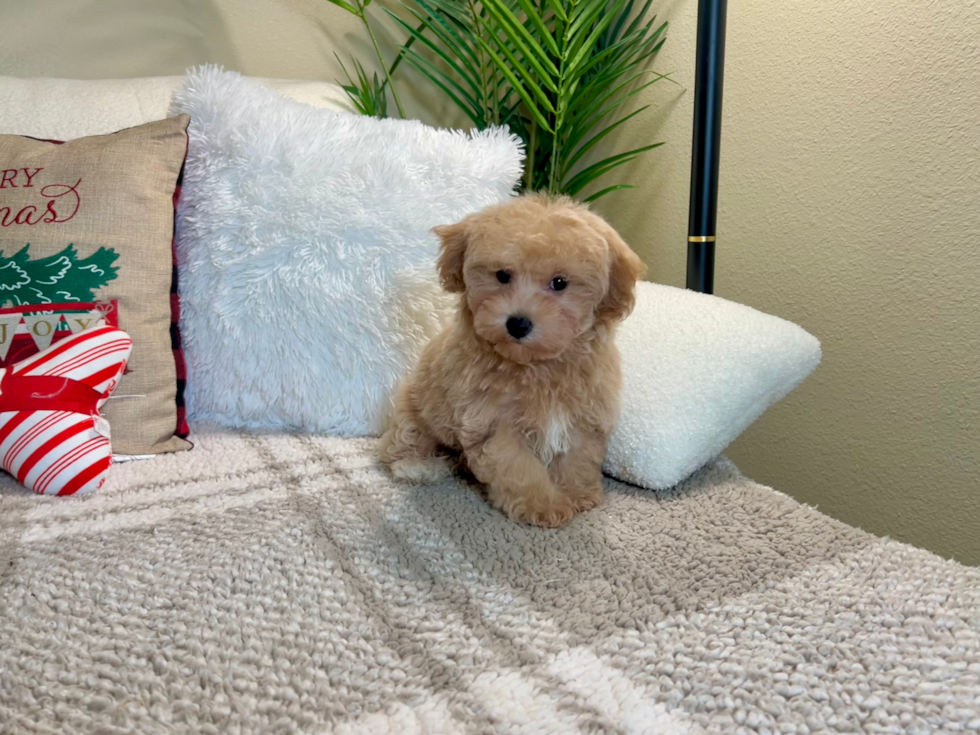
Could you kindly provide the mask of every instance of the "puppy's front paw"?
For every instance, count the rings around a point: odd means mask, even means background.
[[[572,490],[567,493],[570,501],[577,512],[582,512],[590,510],[600,504],[604,495],[602,487],[601,486],[590,488],[584,488]]]
[[[390,468],[393,476],[400,481],[412,484],[436,484],[450,477],[452,473],[448,458],[435,456],[415,459],[403,459],[392,462]]]
[[[577,514],[577,510],[569,498],[556,494],[548,498],[538,498],[531,501],[516,504],[508,510],[508,515],[513,521],[529,523],[545,528],[559,528],[569,521]]]

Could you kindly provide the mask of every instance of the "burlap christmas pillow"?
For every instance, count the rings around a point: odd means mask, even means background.
[[[0,134],[0,368],[15,363],[88,326],[101,317],[132,335],[133,349],[126,373],[103,412],[111,427],[113,450],[120,454],[152,454],[189,448],[183,410],[183,367],[177,325],[179,315],[172,248],[175,204],[186,150],[188,115],[104,135],[58,143]]]

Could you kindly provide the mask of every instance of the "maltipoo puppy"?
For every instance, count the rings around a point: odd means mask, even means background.
[[[485,486],[490,503],[514,520],[555,528],[600,502],[603,496],[601,468],[618,411],[621,384],[620,359],[614,340],[615,325],[633,309],[635,283],[646,267],[605,220],[571,199],[528,194],[433,230],[442,240],[437,268],[445,290],[461,294],[456,321],[428,344],[415,370],[399,386],[392,425],[382,438],[379,453],[396,478],[417,483],[435,482],[452,470],[450,452],[461,457],[469,471]]]

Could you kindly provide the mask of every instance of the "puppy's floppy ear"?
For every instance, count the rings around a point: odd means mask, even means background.
[[[632,312],[635,302],[635,283],[646,273],[647,267],[610,225],[596,215],[593,215],[597,221],[592,224],[606,240],[610,262],[610,271],[607,292],[597,308],[597,318],[611,320],[623,320]]]
[[[468,234],[465,220],[457,224],[437,226],[432,230],[441,240],[440,252],[438,257],[437,266],[441,284],[446,291],[453,293],[462,293],[465,289],[463,271],[466,247],[468,243]]]

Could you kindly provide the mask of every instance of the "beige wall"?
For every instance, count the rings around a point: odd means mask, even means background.
[[[841,1],[792,5],[801,11],[776,11],[774,3],[751,3],[732,17],[731,34],[746,41],[732,47],[726,194],[721,211],[731,252],[721,262],[720,292],[803,323],[825,341],[824,365],[808,387],[747,434],[731,454],[747,471],[842,519],[974,564],[980,563],[980,7],[968,0],[933,3],[860,3]]]
[[[717,294],[796,321],[822,339],[824,364],[800,390],[772,410],[738,440],[728,453],[746,473],[848,522],[975,564],[980,563],[980,14],[975,3],[963,0],[940,3],[857,3],[843,0],[819,3],[730,3],[720,194]],[[653,203],[656,216],[645,222],[650,202],[623,198],[609,210],[653,262],[655,278],[681,283],[687,160],[681,161],[690,119],[690,94],[663,125],[672,150],[644,176],[660,181],[650,190],[683,189]],[[675,26],[670,61],[687,71],[683,55],[693,49],[693,3],[688,3]]]
[[[795,3],[752,0],[729,4],[720,193],[716,294],[796,321],[823,340],[824,363],[802,387],[759,419],[727,452],[747,474],[847,522],[974,564],[980,563],[980,13],[972,0],[937,3]],[[688,201],[696,0],[667,1],[672,34],[656,65],[660,71],[674,70],[689,92],[679,95],[661,87],[652,96],[661,106],[656,133],[669,144],[630,172],[645,188],[602,207],[651,265],[652,279],[683,285]],[[636,125],[617,145],[644,143],[649,132]]]
[[[753,0],[730,4],[716,293],[798,322],[824,341],[824,364],[799,390],[767,413],[729,451],[746,473],[846,521],[975,564],[980,563],[980,142],[980,17],[972,0],[937,3],[798,3]],[[87,77],[178,74],[188,65],[211,61],[252,75],[335,79],[334,48],[366,49],[356,24],[324,0],[96,0],[0,1],[0,74]],[[658,11],[672,23],[669,41],[656,66],[659,71],[673,71],[680,86],[658,83],[644,98],[657,104],[613,145],[666,140],[667,145],[635,164],[626,176],[642,188],[605,201],[603,210],[651,265],[652,279],[679,286],[683,284],[688,187],[695,0],[665,0]],[[408,109],[431,122],[449,119],[444,104],[434,107],[409,95]]]

